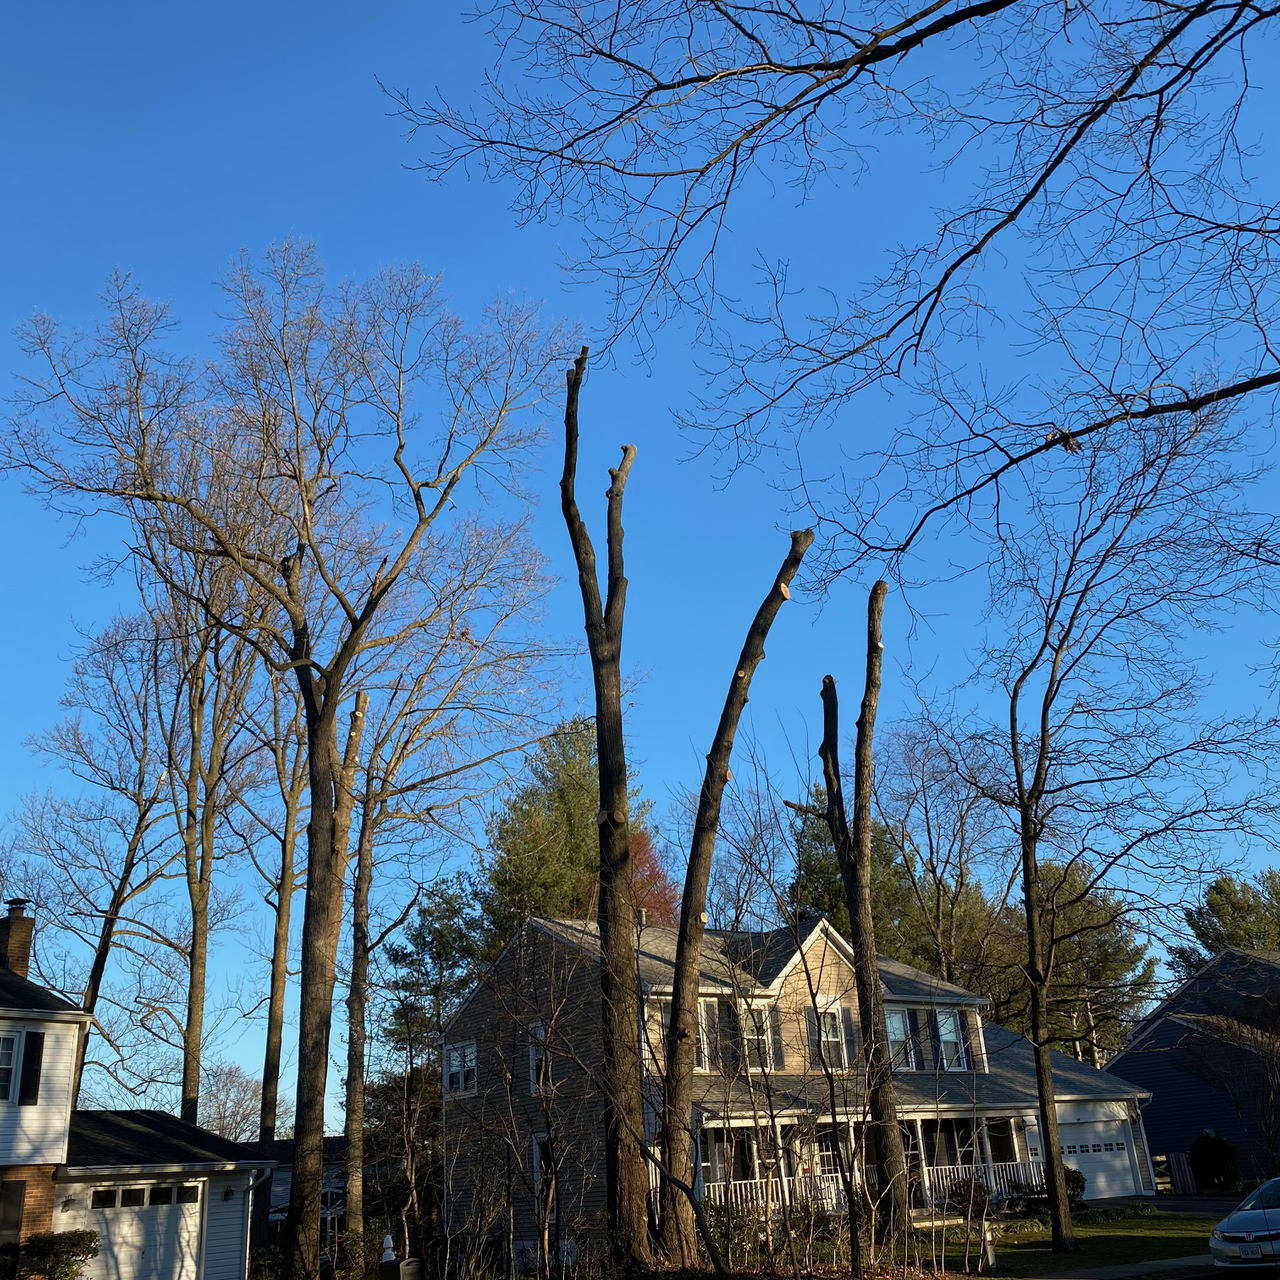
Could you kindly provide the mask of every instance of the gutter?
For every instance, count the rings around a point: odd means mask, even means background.
[[[58,1166],[55,1172],[55,1181],[75,1181],[106,1177],[141,1177],[172,1173],[204,1174],[262,1170],[275,1169],[278,1162],[258,1160],[230,1162],[199,1162],[140,1165],[126,1165],[118,1164],[91,1166]]]

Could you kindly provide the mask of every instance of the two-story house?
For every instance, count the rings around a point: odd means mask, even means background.
[[[100,1252],[84,1272],[86,1280],[244,1280],[246,1275],[250,1194],[254,1173],[264,1165],[251,1149],[156,1110],[73,1110],[73,1090],[78,1047],[90,1019],[86,1013],[27,978],[33,925],[23,900],[13,900],[0,923],[0,1248],[13,1257],[29,1235],[88,1228],[99,1232]]]
[[[531,919],[477,984],[446,1030],[442,1048],[446,1231],[531,1264],[599,1220],[603,1209],[601,1101],[595,1082],[599,1061],[599,935],[593,922]],[[873,1175],[852,952],[835,930],[819,920],[795,929],[705,934],[693,1118],[701,1151],[700,1194],[714,1201],[767,1211],[798,1200],[844,1210],[840,1163],[869,1185]],[[985,999],[883,956],[880,971],[900,1116],[915,1204],[927,1212],[959,1180],[977,1176],[997,1195],[1043,1185],[1043,1156],[1032,1050],[1025,1038],[983,1020]],[[1139,1107],[1150,1097],[1144,1090],[1060,1053],[1053,1055],[1064,1161],[1086,1173],[1086,1195],[1099,1198],[1155,1193]],[[642,925],[636,941],[643,1010],[637,1032],[653,1141],[660,1090],[662,1039],[674,971],[675,929]]]

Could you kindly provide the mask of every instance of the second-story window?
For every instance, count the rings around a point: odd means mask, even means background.
[[[446,1092],[452,1095],[461,1095],[475,1092],[477,1085],[477,1062],[475,1041],[447,1046],[445,1052],[445,1084]]]
[[[0,1035],[0,1101],[7,1101],[12,1099],[17,1049],[17,1037],[13,1035]]]
[[[819,1046],[823,1064],[833,1069],[842,1070],[846,1068],[844,1036],[840,1021],[839,1010],[826,1010],[819,1013]]]
[[[541,1024],[534,1024],[530,1029],[530,1091],[535,1094],[551,1094],[553,1083],[551,1055],[547,1041],[546,1028]]]
[[[937,1022],[939,1042],[939,1069],[945,1071],[963,1071],[968,1069],[967,1059],[959,1011],[942,1010],[937,1013]]]
[[[917,1070],[917,1065],[912,1032],[908,1011],[900,1009],[885,1009],[886,1030],[892,1065],[895,1070]]]

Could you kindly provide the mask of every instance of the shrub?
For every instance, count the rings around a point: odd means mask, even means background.
[[[47,1277],[47,1280],[78,1280],[89,1260],[99,1254],[99,1233],[92,1230],[38,1233],[31,1236],[22,1244],[21,1250],[26,1262],[24,1270],[27,1275]]]
[[[1194,1140],[1189,1153],[1189,1160],[1198,1190],[1230,1192],[1239,1190],[1241,1183],[1239,1156],[1235,1144],[1224,1138],[1205,1134]]]
[[[977,1177],[964,1177],[954,1180],[947,1189],[946,1198],[946,1208],[949,1213],[962,1216],[969,1221],[979,1220],[986,1217],[990,1198],[990,1194],[985,1184]]]
[[[1074,1206],[1084,1202],[1087,1182],[1086,1175],[1078,1169],[1070,1166],[1064,1166],[1064,1171],[1069,1203]]]
[[[760,1221],[756,1216],[732,1205],[720,1205],[704,1198],[702,1206],[709,1230],[727,1264],[740,1265],[752,1254],[758,1252],[760,1245]]]
[[[1129,1206],[1128,1213],[1132,1216],[1152,1216],[1157,1215],[1160,1211],[1157,1206],[1149,1201],[1142,1201]]]

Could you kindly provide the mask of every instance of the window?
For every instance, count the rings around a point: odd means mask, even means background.
[[[830,1010],[819,1013],[819,1046],[822,1064],[835,1069],[842,1069],[846,1068],[844,1039],[838,1010]]]
[[[707,1049],[707,1034],[706,1027],[710,1019],[716,1016],[715,1003],[707,1001],[699,1001],[696,1031],[695,1058],[695,1069],[701,1071],[710,1070],[709,1056]]]
[[[769,1007],[760,1006],[749,1006],[744,1010],[743,1027],[744,1044],[748,1064],[752,1069],[767,1071],[772,1067],[771,1042],[771,1024]]]
[[[120,1198],[121,1207],[139,1207],[145,1204],[146,1193],[144,1188],[126,1188],[121,1191]]]
[[[553,1080],[551,1056],[546,1039],[546,1033],[542,1024],[534,1024],[530,1029],[531,1040],[530,1049],[530,1088],[532,1094],[550,1094],[553,1088]]]
[[[1102,1153],[1102,1144],[1096,1143],[1092,1145],[1092,1151],[1096,1153]]]
[[[17,1051],[17,1043],[18,1037],[14,1035],[0,1035],[0,1101],[8,1101],[12,1097]]]
[[[91,1208],[115,1208],[117,1203],[117,1191],[113,1189],[95,1189],[91,1196]]]
[[[553,1141],[550,1135],[534,1135],[533,1146],[533,1177],[535,1197],[541,1212],[545,1213],[547,1222],[555,1223],[556,1214],[555,1173],[556,1168]]]
[[[957,1011],[938,1011],[937,1022],[939,1042],[939,1069],[945,1071],[962,1071],[967,1069],[964,1040],[961,1023],[961,1014]]]
[[[1077,1149],[1076,1145],[1067,1145],[1066,1150],[1066,1154],[1077,1154]]]
[[[1114,1151],[1114,1143],[1104,1143],[1104,1152],[1110,1152]]]
[[[1120,1141],[1115,1144],[1117,1152],[1122,1152],[1126,1150],[1126,1146],[1124,1142]]]
[[[193,1185],[184,1185],[176,1187],[176,1202],[179,1204],[194,1204],[199,1202],[199,1184]]]
[[[818,1145],[818,1166],[820,1174],[829,1176],[839,1174],[839,1165],[835,1135],[829,1130],[819,1136]]]
[[[150,1204],[153,1206],[171,1204],[173,1199],[173,1187],[169,1185],[163,1186],[153,1186],[150,1190]]]
[[[916,1064],[910,1023],[907,1011],[899,1009],[886,1009],[885,1013],[886,1029],[893,1069],[916,1070]]]
[[[447,1093],[455,1095],[474,1093],[477,1086],[476,1055],[476,1045],[473,1041],[460,1044],[446,1046],[445,1055],[445,1087]]]

